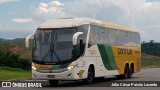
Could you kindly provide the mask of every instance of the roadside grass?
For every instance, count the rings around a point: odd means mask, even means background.
[[[141,63],[142,68],[160,68],[160,58],[142,58],[142,65]]]
[[[15,68],[5,67],[0,67],[0,81],[5,80],[18,80],[31,79],[31,71],[26,71],[19,68]]]

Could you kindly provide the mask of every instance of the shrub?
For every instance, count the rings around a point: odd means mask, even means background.
[[[4,54],[6,55],[0,55],[0,66],[6,66],[16,68],[20,68],[26,70],[30,70],[31,68],[31,61],[29,59],[25,59],[17,57],[17,55],[12,54],[8,55]]]
[[[30,70],[31,68],[31,61],[29,59],[19,58],[21,57],[17,54],[10,52],[9,49],[7,49],[6,45],[0,43],[0,66],[6,66],[16,68],[20,68],[26,70]]]

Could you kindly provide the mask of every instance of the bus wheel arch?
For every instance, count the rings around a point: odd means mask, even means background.
[[[129,63],[128,62],[129,61],[125,62],[123,66],[125,66],[121,69],[123,69],[123,73],[119,75],[117,75],[115,76],[119,79],[127,79],[128,78],[129,70]]]
[[[87,74],[87,78],[85,79],[84,80],[85,83],[89,84],[93,82],[95,78],[95,68],[94,64],[90,64],[88,68]]]

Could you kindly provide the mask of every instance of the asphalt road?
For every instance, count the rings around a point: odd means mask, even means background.
[[[41,88],[22,88],[24,89],[20,88],[0,88],[0,90],[12,90],[10,89],[15,90],[46,90],[44,89],[49,90],[92,90],[90,89],[95,90],[116,90],[114,89],[121,90],[129,90],[127,89],[134,90],[138,89],[143,90],[160,90],[160,87],[106,87],[106,85],[108,85],[110,83],[118,82],[118,81],[122,82],[129,81],[134,81],[132,82],[137,81],[159,81],[160,83],[160,68],[150,68],[146,69],[142,69],[141,72],[137,73],[136,72],[133,76],[133,78],[129,79],[117,79],[114,77],[109,77],[104,80],[95,80],[97,81],[93,83],[88,85],[85,84],[81,81],[61,81],[59,85],[56,87],[51,87],[48,82],[49,81],[38,81],[41,82],[43,87]]]

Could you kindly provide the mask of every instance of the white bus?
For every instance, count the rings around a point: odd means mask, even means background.
[[[131,78],[134,72],[140,72],[141,60],[141,51],[140,38],[140,34],[136,31],[129,29],[113,24],[101,21],[85,18],[67,18],[69,19],[64,19],[50,20],[43,23],[38,27],[35,34],[31,35],[26,38],[26,46],[29,47],[29,38],[33,38],[32,61],[32,79],[40,79],[49,80],[50,85],[56,85],[61,80],[83,80],[88,83],[93,82],[95,78],[100,77],[104,77],[112,75],[125,78]]]

